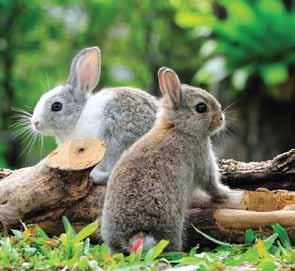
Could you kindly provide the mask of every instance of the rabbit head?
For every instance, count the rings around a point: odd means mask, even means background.
[[[58,137],[59,134],[67,134],[74,128],[88,97],[95,89],[98,83],[100,72],[101,59],[100,55],[100,51],[98,47],[92,47],[81,50],[73,59],[66,85],[60,85],[50,90],[42,96],[35,107],[31,120],[32,127],[36,131],[43,134]]]
[[[181,84],[177,75],[173,70],[163,67],[159,69],[158,76],[160,89],[163,96],[162,107],[159,113],[158,124],[166,126],[172,126],[181,131],[187,134],[198,137],[211,136],[224,126],[224,115],[220,103],[210,94],[205,90],[187,85]]]

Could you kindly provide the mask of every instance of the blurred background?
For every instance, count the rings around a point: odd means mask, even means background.
[[[50,1],[28,0],[0,0],[0,167],[14,168],[34,164],[55,147],[54,139],[44,138],[45,149],[41,152],[40,141],[30,144],[32,137],[17,136],[18,130],[15,124],[19,114],[12,108],[17,107],[31,112],[42,93],[52,88],[56,85],[65,83],[72,58],[82,47],[99,46],[102,51],[102,66],[100,87],[127,85],[145,89],[154,95],[159,96],[157,77],[157,71],[160,66],[168,66],[177,71],[182,82],[206,88],[216,96],[227,109],[227,129],[214,139],[220,157],[249,161],[268,159],[295,146],[295,13],[293,0],[156,0],[90,0],[86,1],[54,0]]]

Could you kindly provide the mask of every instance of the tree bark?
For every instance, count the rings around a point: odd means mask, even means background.
[[[222,181],[226,184],[233,188],[237,188],[249,190],[255,190],[260,187],[265,187],[271,190],[278,189],[295,190],[295,149],[291,149],[290,151],[280,154],[271,160],[259,162],[254,162],[246,163],[237,161],[230,159],[224,160],[220,160],[219,163],[220,170],[222,177]]]
[[[61,223],[61,216],[67,216],[78,230],[99,217],[101,213],[106,187],[93,185],[88,176],[91,169],[103,159],[104,149],[103,144],[97,140],[75,140],[60,146],[47,157],[35,166],[14,171],[4,170],[0,171],[0,198],[0,230],[4,228],[19,228],[20,220],[27,224],[38,223],[48,234],[60,234],[63,230]],[[199,229],[221,240],[239,243],[243,241],[245,229],[250,228],[266,234],[270,233],[272,224],[279,223],[286,228],[292,240],[295,241],[295,192],[282,190],[276,191],[270,191],[264,188],[253,191],[233,190],[230,194],[229,200],[224,203],[199,203],[196,199],[188,211],[187,230],[189,238],[185,243],[186,247],[199,243],[206,245],[210,242],[197,233],[190,225],[193,224]],[[239,183],[252,189],[267,184],[266,187],[278,186],[279,182],[286,181],[286,187],[294,187],[295,177],[294,163],[295,159],[295,149],[276,157],[273,161],[254,163],[243,163],[230,160],[224,160],[220,161],[222,177],[225,182],[237,187]],[[92,239],[99,239],[98,231]]]

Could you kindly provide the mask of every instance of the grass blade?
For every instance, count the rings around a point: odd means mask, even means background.
[[[147,253],[145,257],[145,262],[149,262],[154,261],[157,257],[161,255],[163,251],[167,246],[169,243],[169,241],[165,240],[161,240],[156,246],[150,249]]]
[[[75,238],[76,234],[76,233],[70,222],[67,217],[63,216],[62,219],[63,224],[65,229],[65,232],[67,235],[71,240]]]
[[[288,249],[291,248],[291,242],[289,238],[288,234],[284,228],[279,224],[274,224],[272,227],[274,232],[278,234],[278,236],[282,243],[284,247]]]
[[[92,234],[98,229],[99,224],[98,220],[97,220],[83,228],[76,236],[74,240],[75,241],[79,242],[90,236]]]
[[[279,235],[276,233],[273,234],[265,240],[263,241],[265,249],[268,250],[270,249],[275,241],[278,237]]]
[[[247,229],[245,233],[245,245],[249,245],[254,243],[255,239],[256,239],[254,231],[251,229]]]
[[[237,246],[242,247],[243,245],[232,244],[225,242],[223,242],[212,237],[203,232],[197,228],[193,225],[192,226],[197,233],[198,233],[207,239],[213,242],[214,243],[222,246],[226,246],[230,247]]]

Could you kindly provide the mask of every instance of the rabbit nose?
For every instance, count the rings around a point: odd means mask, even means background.
[[[39,121],[34,121],[33,123],[35,127],[38,127],[40,123]]]

